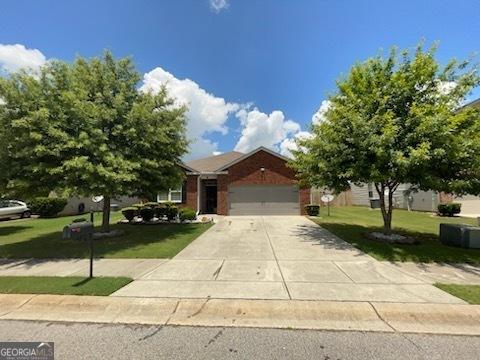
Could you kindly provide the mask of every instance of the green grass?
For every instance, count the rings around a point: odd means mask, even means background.
[[[382,229],[383,222],[380,210],[373,210],[366,207],[347,206],[331,208],[331,217],[326,216],[326,209],[322,208],[320,218],[311,218],[326,229],[365,252],[379,260],[425,262],[447,262],[480,264],[480,249],[465,249],[447,246],[440,243],[438,236],[440,223],[464,223],[472,225],[476,224],[476,219],[462,218],[458,217],[454,218],[437,217],[429,213],[419,212],[409,212],[405,210],[396,209],[393,213],[393,232],[411,236],[420,242],[416,245],[393,245],[381,243],[366,239],[363,235],[364,233]]]
[[[6,277],[0,277],[0,293],[31,294],[46,294],[69,295],[86,295],[107,296],[131,282],[132,278],[120,277],[100,277],[91,279],[82,277],[26,277],[8,276]]]
[[[436,283],[435,286],[440,289],[450,294],[468,302],[469,304],[473,304],[480,305],[480,285],[468,285],[450,284],[446,284]]]
[[[95,240],[95,257],[108,258],[170,258],[174,256],[212,225],[208,224],[172,224],[150,225],[124,225],[114,224],[122,217],[121,213],[112,213],[112,229],[121,229],[125,231],[124,235],[118,237]],[[86,243],[76,241],[69,239],[62,239],[62,228],[76,218],[89,216],[81,216],[63,217],[51,219],[26,219],[0,222],[0,258],[18,259],[23,258],[84,258],[89,257],[89,249]],[[96,214],[95,224],[99,226],[101,214]]]

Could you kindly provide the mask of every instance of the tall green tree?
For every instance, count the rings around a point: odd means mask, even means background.
[[[175,186],[182,180],[182,174],[177,165],[187,150],[185,108],[176,106],[164,89],[156,94],[140,92],[137,87],[140,77],[130,58],[116,60],[109,51],[100,58],[86,59],[79,57],[72,64],[56,61],[47,64],[36,74],[21,72],[0,80],[0,96],[3,100],[0,110],[0,141],[1,184],[8,190],[27,195],[44,195],[52,191],[81,196],[104,195],[102,230],[109,231],[110,198],[121,195],[148,196]]]
[[[347,76],[337,81],[337,91],[329,97],[329,107],[322,122],[313,125],[311,138],[299,140],[293,167],[297,169],[300,179],[314,186],[327,187],[337,192],[348,190],[351,184],[373,183],[380,199],[381,211],[384,224],[384,233],[391,234],[393,195],[400,183],[410,183],[424,190],[430,189],[458,193],[480,193],[479,159],[480,151],[480,123],[478,110],[469,107],[459,110],[459,106],[472,89],[480,83],[475,65],[465,62],[450,61],[446,66],[441,66],[435,59],[436,46],[425,51],[420,44],[414,52],[404,51],[399,54],[394,48],[387,57],[378,56],[354,65]]]

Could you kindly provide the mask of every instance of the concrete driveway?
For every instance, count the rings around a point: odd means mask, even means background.
[[[298,216],[243,216],[221,218],[218,223],[202,235],[171,260],[162,264],[116,292],[112,296],[193,298],[289,299],[306,300],[321,300],[432,303],[463,303],[463,301],[440,290],[418,278],[387,263],[379,262],[350,245],[304,217]]]

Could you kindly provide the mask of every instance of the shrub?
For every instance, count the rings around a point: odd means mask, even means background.
[[[192,221],[196,219],[196,211],[190,208],[186,207],[179,210],[179,218],[182,222],[187,220]]]
[[[65,207],[67,203],[67,200],[63,198],[38,197],[30,201],[28,205],[32,212],[32,213],[37,214],[41,217],[56,217]]]
[[[158,205],[160,206],[155,207],[154,210],[155,216],[160,219],[167,215],[167,208],[161,204]]]
[[[171,221],[175,219],[178,214],[178,207],[171,205],[173,206],[168,206],[164,209],[166,209],[166,214],[168,221]]]
[[[127,208],[123,208],[121,211],[124,216],[128,221],[132,221],[137,213],[137,211],[138,211],[136,207],[125,207]]]
[[[438,210],[438,214],[441,216],[447,216],[452,217],[456,214],[459,214],[461,211],[461,204],[459,203],[448,203],[446,204],[439,204],[437,208]]]
[[[151,221],[154,216],[154,209],[148,206],[145,206],[139,210],[140,215],[144,221]]]
[[[451,203],[450,206],[450,211],[452,215],[452,216],[461,212],[461,203]]]
[[[320,212],[320,206],[318,205],[313,204],[309,204],[305,206],[305,209],[308,215],[311,216],[318,216]]]
[[[132,204],[131,207],[136,208],[138,210],[139,210],[145,206],[145,204],[139,203],[135,204]]]

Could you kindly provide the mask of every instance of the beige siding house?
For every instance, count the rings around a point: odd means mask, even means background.
[[[410,191],[411,186],[408,184],[400,184],[393,196],[393,200],[395,208],[409,209],[417,211],[422,211],[435,212],[439,203],[439,193],[432,191],[415,191],[417,192]],[[355,205],[370,206],[372,200],[378,200],[379,197],[373,184],[366,184],[362,186],[359,186],[352,184],[351,189],[352,204]]]

